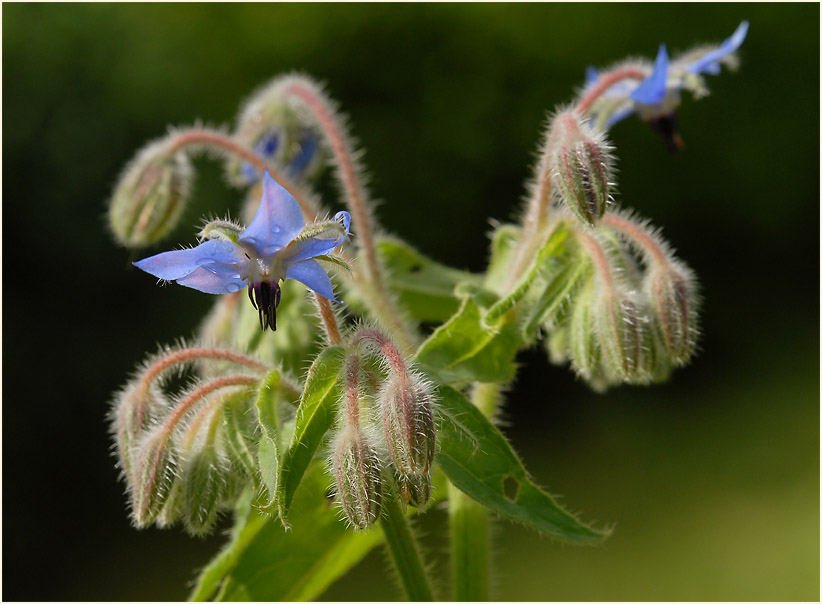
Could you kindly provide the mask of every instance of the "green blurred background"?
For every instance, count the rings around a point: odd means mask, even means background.
[[[490,220],[515,216],[548,110],[570,99],[588,64],[603,66],[629,55],[653,57],[660,41],[673,51],[726,38],[744,18],[751,22],[739,72],[709,78],[713,96],[683,103],[680,122],[687,148],[672,159],[648,126],[632,118],[612,131],[620,168],[618,201],[653,219],[700,277],[705,301],[701,356],[665,385],[594,394],[563,368],[549,367],[539,349],[523,354],[521,376],[510,392],[505,428],[537,480],[588,520],[616,525],[614,536],[598,549],[563,546],[502,521],[496,522],[496,598],[507,600],[819,600],[819,5],[815,4],[347,5],[257,4],[111,5],[4,4],[3,16],[3,599],[8,600],[140,600],[184,598],[194,574],[217,550],[225,537],[192,540],[180,532],[131,529],[111,453],[106,421],[109,397],[148,350],[192,333],[212,299],[185,288],[161,288],[129,265],[134,257],[114,244],[105,228],[105,203],[121,167],[146,140],[162,135],[169,124],[231,124],[241,100],[263,82],[284,71],[301,70],[323,80],[347,113],[366,154],[381,223],[436,259],[461,268],[483,270]],[[202,213],[238,211],[239,195],[222,184],[220,165],[201,160],[192,205],[165,247],[191,242]],[[399,595],[378,551],[326,594],[329,599],[381,600]],[[433,510],[422,523],[427,549],[442,579],[448,574],[443,510]]]

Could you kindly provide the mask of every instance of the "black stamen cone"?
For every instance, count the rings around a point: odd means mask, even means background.
[[[678,132],[678,117],[676,113],[672,113],[649,121],[651,127],[663,140],[670,154],[675,154],[684,147],[684,143]]]
[[[249,286],[248,291],[249,298],[254,308],[258,310],[261,328],[263,330],[269,328],[273,331],[276,331],[276,309],[280,303],[281,291],[277,282],[261,282]]]

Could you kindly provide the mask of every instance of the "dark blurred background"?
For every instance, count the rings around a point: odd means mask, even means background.
[[[744,18],[751,22],[740,71],[708,78],[713,95],[701,101],[685,98],[679,118],[686,149],[672,158],[649,127],[635,118],[616,125],[611,135],[619,160],[619,202],[654,220],[699,276],[705,300],[701,356],[664,385],[594,394],[564,368],[549,367],[539,349],[522,355],[523,369],[510,394],[505,428],[537,480],[588,520],[617,525],[613,538],[599,548],[566,547],[499,520],[497,526],[495,597],[505,600],[819,600],[819,6],[815,4],[686,4],[475,5],[3,4],[3,600],[163,600],[184,598],[195,571],[215,553],[225,538],[190,539],[179,531],[133,530],[110,452],[106,421],[110,395],[148,351],[192,332],[213,299],[185,288],[161,288],[129,266],[133,257],[113,242],[105,227],[106,200],[122,167],[145,141],[164,134],[169,124],[232,124],[240,101],[263,82],[284,71],[302,70],[324,81],[345,110],[364,149],[383,225],[434,258],[460,268],[483,270],[490,219],[510,220],[516,213],[548,110],[570,99],[588,64],[603,66],[629,55],[653,57],[661,41],[673,52],[727,37]],[[192,205],[166,244],[151,251],[191,242],[202,214],[238,212],[239,194],[223,184],[221,165],[200,159]],[[325,595],[330,599],[381,600],[399,595],[377,551]],[[443,511],[434,509],[422,524],[430,556],[448,568]]]

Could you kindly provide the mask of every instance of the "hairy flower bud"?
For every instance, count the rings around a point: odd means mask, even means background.
[[[185,152],[171,149],[167,138],[148,144],[126,168],[117,184],[109,206],[109,221],[113,232],[120,243],[126,247],[139,248],[159,241],[177,224],[187,200],[193,178],[193,168]]]
[[[133,472],[139,447],[143,434],[151,425],[160,410],[168,407],[162,393],[154,384],[147,384],[138,379],[128,384],[115,400],[113,411],[111,415],[112,429],[116,442],[119,464],[130,486],[133,486],[134,479]]]
[[[322,165],[322,150],[320,133],[313,124],[307,111],[297,100],[284,94],[290,78],[286,76],[274,80],[253,94],[246,103],[239,117],[235,137],[242,143],[252,148],[265,159],[273,162],[293,178],[305,178],[313,176]],[[228,165],[229,179],[240,187],[258,182],[262,176],[251,164],[232,157]]]
[[[588,380],[596,373],[600,362],[600,347],[597,335],[595,310],[594,305],[595,298],[594,293],[593,281],[589,280],[583,287],[573,304],[570,317],[568,340],[573,366],[577,374]]]
[[[552,178],[562,200],[572,211],[581,222],[590,226],[594,226],[605,212],[609,199],[612,176],[610,149],[603,135],[581,119],[576,113],[569,111],[557,116],[553,126],[556,130],[552,142],[555,146],[552,156]]]
[[[206,444],[202,449],[193,453],[189,459],[182,465],[181,478],[186,509],[183,515],[184,524],[188,532],[194,535],[202,535],[210,532],[216,522],[218,507],[227,485],[226,477],[228,465],[212,444]]]
[[[643,347],[645,335],[644,319],[641,314],[636,303],[628,295],[618,291],[603,291],[596,303],[596,320],[603,361],[606,371],[625,381],[632,381],[641,379],[643,367]]]
[[[364,530],[374,524],[380,515],[382,503],[382,466],[376,448],[367,442],[364,434],[358,428],[348,425],[343,431],[333,462],[337,493],[347,518],[356,529]]]
[[[138,527],[144,527],[151,523],[161,511],[171,493],[173,484],[176,478],[177,456],[170,438],[166,430],[161,427],[148,436],[140,448],[135,469],[135,483],[132,493],[132,516],[135,523]]]
[[[431,493],[431,478],[429,473],[423,474],[401,475],[398,478],[401,499],[404,504],[409,504],[415,507],[422,507],[429,501]]]
[[[406,373],[401,375],[391,375],[379,396],[379,400],[383,410],[383,420],[389,452],[399,473],[406,475],[420,475],[428,472],[433,461],[435,449],[435,429],[430,397],[426,386]]]
[[[660,327],[663,342],[673,361],[679,365],[686,363],[694,351],[697,331],[696,324],[696,303],[692,279],[687,269],[679,270],[669,264],[648,273],[645,280],[645,289]]]

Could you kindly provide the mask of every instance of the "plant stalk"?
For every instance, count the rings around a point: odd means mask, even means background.
[[[390,553],[404,589],[410,601],[433,601],[433,595],[429,580],[423,564],[419,548],[398,500],[394,494],[390,494],[383,502],[383,513],[381,524]]]

